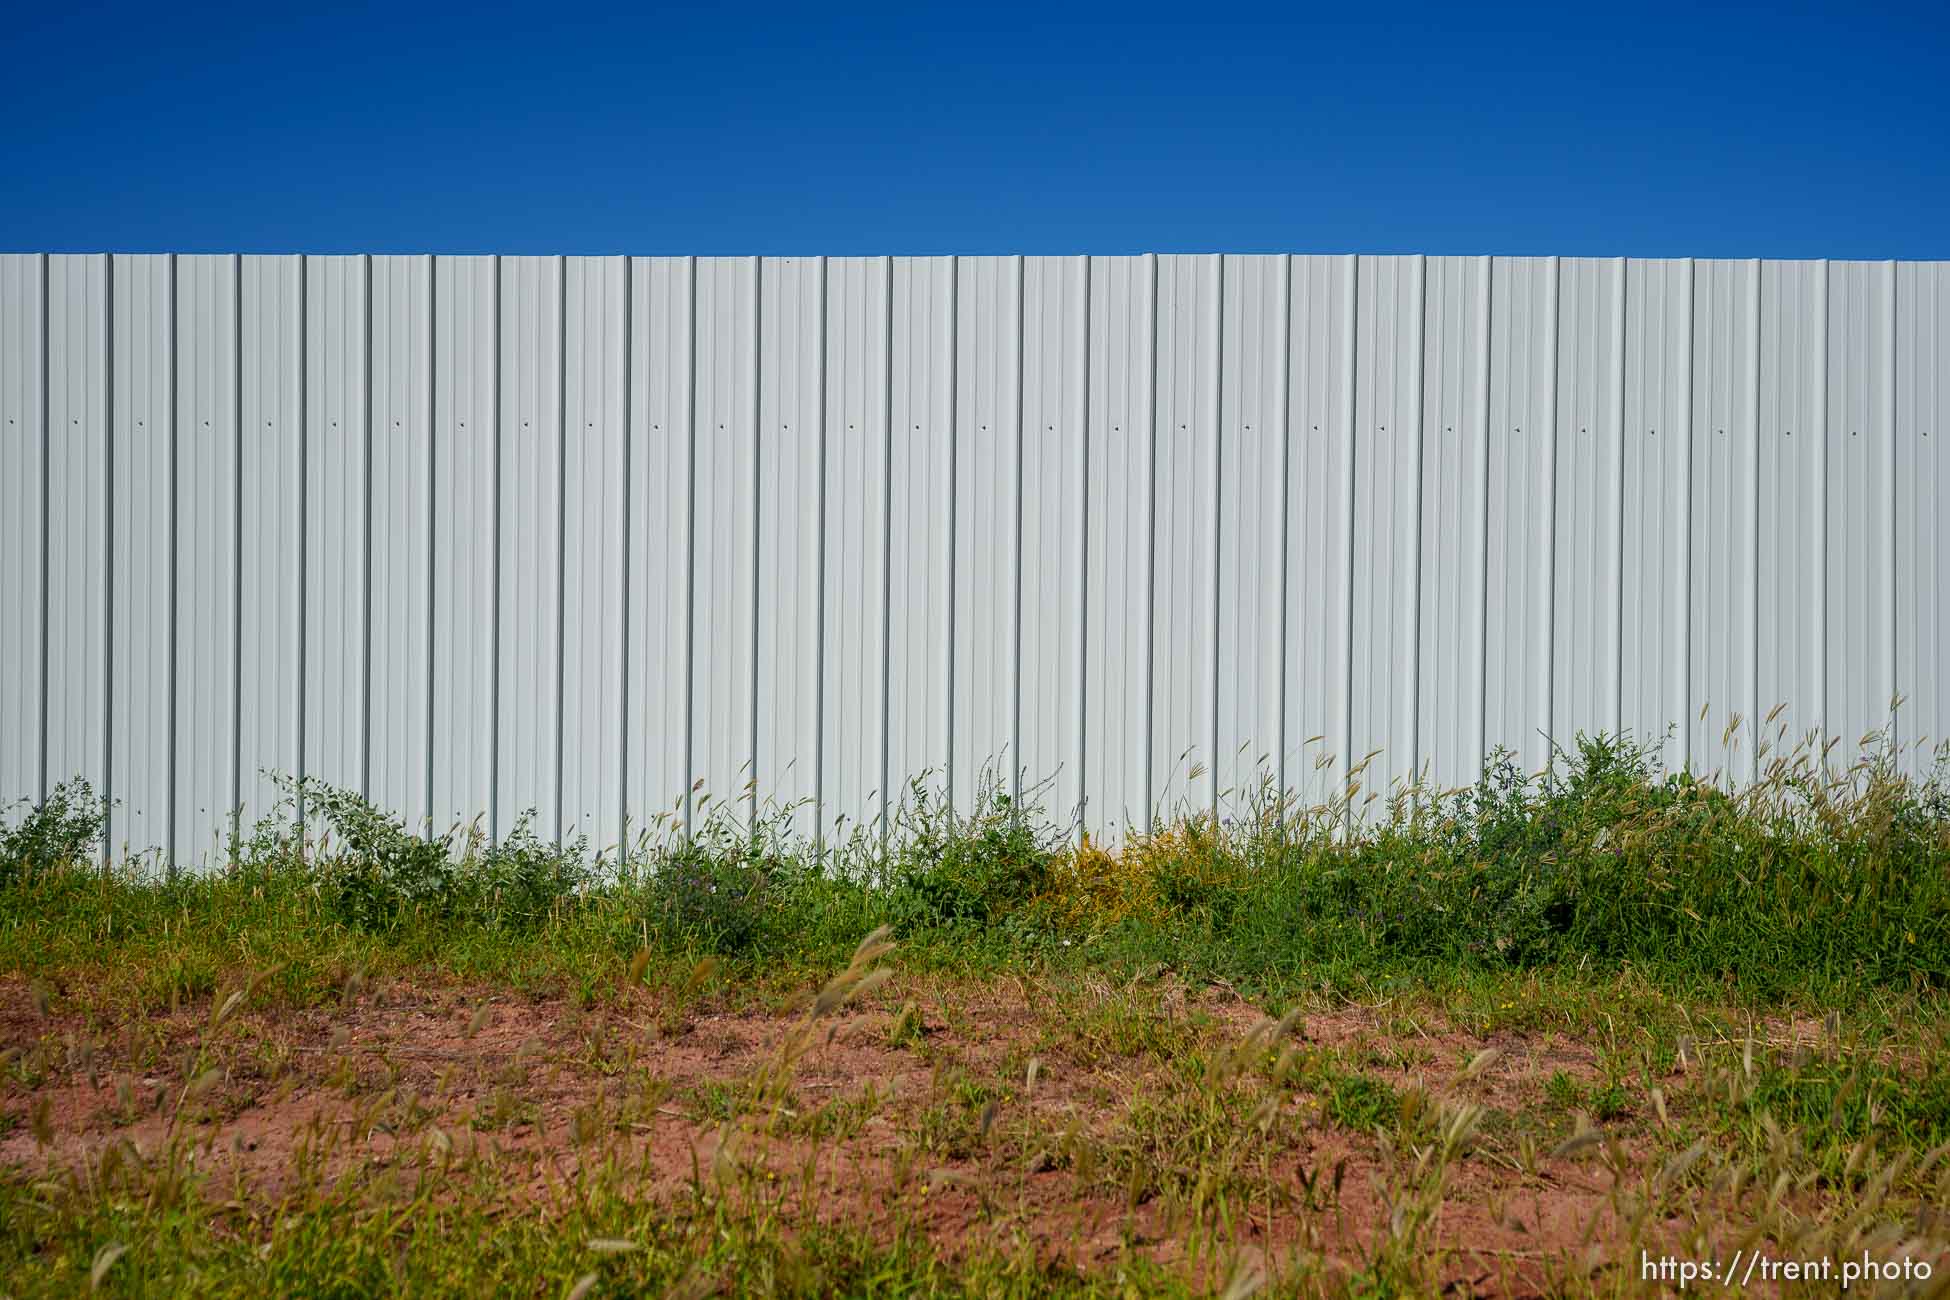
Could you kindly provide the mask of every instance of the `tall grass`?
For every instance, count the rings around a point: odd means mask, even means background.
[[[322,953],[560,979],[584,959],[649,948],[799,973],[844,959],[861,933],[886,924],[920,962],[1154,964],[1271,988],[1567,964],[1597,971],[1630,967],[1657,981],[1727,986],[1755,999],[1805,992],[1940,988],[1950,981],[1950,789],[1941,763],[1919,778],[1877,748],[1846,767],[1806,748],[1767,758],[1758,780],[1740,789],[1661,769],[1652,746],[1597,736],[1533,774],[1498,752],[1478,784],[1458,790],[1406,789],[1354,819],[1355,792],[1305,808],[1267,788],[1246,792],[1243,815],[1223,822],[1199,810],[1108,847],[987,783],[971,809],[955,809],[925,780],[906,791],[889,833],[815,845],[795,832],[795,809],[711,805],[691,835],[662,824],[616,861],[540,841],[524,823],[492,845],[476,831],[430,837],[345,790],[289,785],[287,807],[234,846],[226,867],[206,876],[157,879],[125,866],[94,866],[104,812],[85,787],[68,786],[0,834],[0,969],[36,969],[64,950],[79,965],[159,935],[201,934],[215,965],[240,944],[298,959]]]

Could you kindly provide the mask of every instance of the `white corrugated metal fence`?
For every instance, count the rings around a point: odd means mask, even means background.
[[[802,801],[801,826],[878,826],[889,791],[930,770],[967,802],[985,765],[1110,833],[1160,810],[1231,803],[1264,776],[1313,799],[1374,750],[1368,782],[1474,780],[1486,750],[1507,744],[1532,768],[1579,731],[1664,733],[1669,762],[1746,777],[1754,744],[1722,740],[1732,716],[1855,740],[1889,721],[1909,746],[1950,734],[1950,666],[1939,652],[1950,551],[1950,264],[1433,257],[495,258],[12,255],[0,269],[0,803],[81,775],[114,800],[114,847],[207,862],[232,827],[270,809],[269,769],[355,787],[417,824],[485,819],[499,833],[531,806],[543,835],[585,832],[600,847],[684,804],[693,780],[720,798]]]

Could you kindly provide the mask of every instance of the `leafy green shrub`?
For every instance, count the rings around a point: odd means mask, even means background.
[[[1035,806],[1015,800],[990,778],[979,786],[974,810],[966,817],[959,816],[946,796],[915,781],[897,819],[897,834],[888,868],[890,916],[897,929],[909,932],[940,927],[990,925],[1025,907],[1048,885],[1054,860],[1065,850],[1060,832],[1043,821]]]
[[[432,916],[445,916],[454,901],[458,876],[451,835],[436,837],[417,835],[407,829],[402,817],[381,810],[359,793],[306,779],[293,787],[308,820],[316,817],[329,830],[312,869],[322,898],[337,918],[356,929],[379,930],[394,924],[402,913],[413,909]]]
[[[725,856],[696,841],[680,842],[656,861],[645,879],[646,910],[651,925],[668,941],[694,946],[703,951],[729,955],[748,951],[758,938],[767,900],[766,880],[764,870],[743,853]]]
[[[524,811],[508,834],[478,854],[464,859],[458,879],[458,907],[492,928],[527,932],[539,927],[563,904],[574,898],[591,883],[592,873],[587,863],[587,840],[583,835],[559,845],[543,841],[532,832],[533,810]]]
[[[472,836],[456,852],[455,834],[423,835],[410,831],[401,817],[386,812],[358,793],[310,780],[292,786],[309,819],[321,820],[329,830],[309,871],[332,914],[351,927],[368,930],[387,928],[409,912],[445,922],[465,921],[488,929],[530,931],[545,922],[557,906],[589,883],[585,838],[559,846],[542,841],[532,832],[533,810],[523,812],[507,835],[489,846]]]
[[[0,825],[0,886],[62,866],[91,860],[107,831],[108,808],[86,780],[74,779],[58,784],[49,795],[12,826]],[[11,807],[26,807],[25,799]]]

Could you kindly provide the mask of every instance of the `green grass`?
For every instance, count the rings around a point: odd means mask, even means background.
[[[1368,995],[1482,974],[1567,968],[1640,977],[1666,989],[1842,1005],[1879,989],[1931,994],[1950,984],[1950,796],[1940,774],[1918,782],[1875,755],[1831,775],[1801,756],[1771,760],[1765,780],[1739,792],[1657,770],[1644,749],[1600,738],[1536,777],[1498,758],[1479,787],[1399,798],[1345,835],[1348,796],[1323,808],[1297,809],[1260,797],[1253,815],[1223,827],[1198,814],[1112,852],[1072,849],[1070,834],[1036,809],[991,792],[974,811],[955,813],[917,782],[886,849],[867,836],[819,853],[788,835],[789,809],[749,826],[720,809],[693,836],[646,837],[620,866],[540,843],[524,828],[501,843],[417,835],[347,792],[306,786],[307,827],[271,818],[215,874],[158,880],[136,868],[87,866],[99,812],[72,786],[12,828],[0,881],[0,970],[106,980],[132,1009],[174,1005],[206,996],[238,967],[276,967],[275,995],[316,1004],[354,974],[416,969],[601,997],[591,973],[644,946],[663,959],[717,955],[742,988],[787,988],[841,959],[861,932],[891,924],[912,962],[953,971],[1097,969],[1126,974],[1165,968],[1275,999],[1314,989]]]
[[[531,1075],[580,1070],[616,1085],[578,1107],[569,1130],[578,1151],[661,1111],[811,1147],[890,1143],[895,1181],[876,1225],[815,1220],[756,1162],[703,1172],[683,1192],[649,1191],[618,1165],[549,1181],[544,1205],[513,1211],[492,1162],[451,1168],[429,1156],[438,1106],[346,1061],[322,1080],[419,1147],[411,1166],[295,1183],[275,1204],[235,1193],[184,1164],[174,1114],[162,1147],[80,1168],[12,1169],[0,1176],[0,1289],[17,1296],[86,1292],[207,1295],[568,1294],[1128,1295],[1219,1292],[1253,1277],[1237,1248],[1254,1216],[1322,1223],[1343,1212],[1347,1160],[1316,1153],[1322,1133],[1377,1168],[1376,1224],[1350,1265],[1302,1248],[1272,1271],[1278,1294],[1421,1295],[1442,1285],[1441,1210],[1459,1170],[1477,1161],[1514,1205],[1555,1185],[1549,1162],[1587,1162],[1611,1192],[1617,1255],[1658,1239],[1752,1230],[1798,1251],[1882,1249],[1949,1194],[1950,801],[1941,770],[1915,780],[1878,752],[1846,767],[1772,754],[1742,790],[1660,771],[1644,748],[1600,738],[1533,775],[1499,757],[1478,787],[1369,802],[1355,785],[1313,809],[1247,791],[1248,815],[1225,825],[1193,813],[1109,851],[991,788],[972,810],[950,810],[924,782],[910,788],[885,846],[873,835],[813,850],[778,809],[751,825],[720,808],[686,838],[661,827],[617,863],[541,842],[524,828],[501,842],[418,834],[346,791],[293,786],[308,815],[268,818],[211,875],[159,877],[139,864],[95,865],[104,810],[76,784],[0,828],[0,974],[27,984],[36,1010],[82,1027],[11,1046],[0,1060],[0,1138],[42,1128],[41,1089],[92,1070],[91,1051],[164,1079],[184,1128],[222,1127],[225,1103],[198,1082],[255,1051],[267,1081],[284,1068],[222,1024],[238,989],[254,1013],[337,1012],[385,982],[565,998],[590,1029],[569,1060],[510,1060],[471,1101],[464,1128],[490,1144],[538,1124]],[[882,980],[859,936],[882,929],[899,942],[899,978],[873,1036],[931,1079],[922,1096],[799,1090],[796,1075],[823,1019]],[[1190,1254],[1167,1266],[1126,1240],[1082,1273],[1038,1255],[1022,1232],[1031,1180],[1044,1176],[1171,1224]],[[698,1015],[740,1012],[778,1018],[778,1051],[761,1068],[677,1087],[636,1055],[689,1034]],[[1581,1065],[1538,1071],[1521,1096],[1492,1093],[1485,1044],[1575,1042]],[[928,1236],[924,1188],[980,1201],[981,1236],[952,1251]],[[1185,992],[1214,988],[1302,1018],[1245,1035]],[[1330,1047],[1305,1039],[1305,1018],[1360,1004],[1380,1033]],[[1574,1295],[1633,1288],[1554,1257],[1527,1284]],[[1060,1079],[1078,1115],[1027,1112],[1038,1080]],[[1021,1022],[987,1057],[972,1045],[999,1002]],[[209,1022],[191,1048],[154,1026],[172,1010]],[[1770,1041],[1756,1024],[1824,1023],[1819,1043]],[[936,994],[955,984],[983,991],[973,1004]]]

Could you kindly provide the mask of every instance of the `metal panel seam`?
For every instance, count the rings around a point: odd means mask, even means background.
[[[1013,520],[1011,616],[1011,720],[1009,745],[1011,799],[1020,802],[1023,776],[1021,710],[1023,667],[1022,642],[1023,611],[1025,394],[1026,384],[1026,258],[1019,254],[1014,257],[1016,296],[1014,393],[1015,401]]]
[[[1354,768],[1353,742],[1354,614],[1355,461],[1357,440],[1355,435],[1360,255],[1346,256],[1347,288],[1343,307],[1342,414],[1343,457],[1340,477],[1341,525],[1342,625],[1340,629],[1343,652],[1339,743],[1344,780],[1345,824],[1352,831]]]
[[[1614,609],[1614,632],[1610,647],[1612,733],[1618,737],[1624,730],[1624,655],[1625,627],[1624,566],[1626,539],[1626,417],[1625,357],[1627,346],[1628,277],[1627,258],[1614,258],[1613,351],[1611,359],[1611,403],[1616,425],[1613,466],[1615,501],[1613,552],[1610,558]],[[1548,487],[1554,499],[1557,489],[1554,481]]]
[[[621,345],[622,421],[620,472],[619,641],[618,707],[622,722],[618,729],[618,820],[617,863],[619,872],[627,865],[629,852],[629,788],[630,687],[631,559],[633,548],[633,496],[632,492],[634,425],[634,258],[622,258],[622,298],[623,320]]]
[[[1216,823],[1219,814],[1220,784],[1220,644],[1222,632],[1222,603],[1221,573],[1223,485],[1225,254],[1218,254],[1216,262],[1214,305],[1212,310],[1210,428],[1211,515],[1208,528],[1211,628],[1207,649],[1210,660],[1208,710],[1208,782],[1211,813]]]
[[[1411,787],[1419,786],[1421,765],[1420,734],[1420,653],[1423,517],[1424,421],[1428,331],[1427,318],[1426,255],[1417,255],[1414,264],[1415,325],[1417,349],[1411,392],[1410,429],[1410,543],[1406,557],[1408,569],[1401,596],[1406,611],[1406,669],[1402,686],[1404,715],[1407,727],[1408,775]]]
[[[1762,316],[1762,265],[1760,259],[1750,260],[1751,283],[1747,303],[1748,340],[1747,353],[1752,402],[1749,418],[1749,460],[1751,517],[1749,530],[1752,550],[1748,599],[1751,623],[1747,647],[1748,711],[1748,772],[1750,780],[1759,780],[1761,708],[1760,672],[1762,501],[1761,418],[1761,364],[1760,331]]]
[[[1546,404],[1543,517],[1546,542],[1540,550],[1540,652],[1538,697],[1541,728],[1546,744],[1546,768],[1553,764],[1555,753],[1554,703],[1555,649],[1555,603],[1557,463],[1557,446],[1560,421],[1557,405],[1560,388],[1561,344],[1560,339],[1561,261],[1555,255],[1549,261],[1550,280],[1547,315],[1547,332],[1552,355],[1546,373],[1549,388]]]
[[[44,799],[51,793],[48,782],[49,752],[50,650],[51,480],[52,446],[51,424],[50,363],[51,340],[50,255],[43,253],[39,259],[41,295],[41,479],[40,486],[42,538],[40,576],[40,606],[41,610],[39,744],[37,785],[39,796]]]
[[[1279,818],[1284,825],[1288,800],[1287,739],[1289,623],[1291,503],[1292,307],[1292,254],[1283,255],[1279,262],[1281,331],[1279,346],[1279,457],[1280,499],[1278,607],[1278,648],[1274,726]]]
[[[232,708],[230,812],[231,857],[241,836],[242,798],[243,631],[244,505],[243,363],[242,341],[243,313],[242,264],[241,255],[232,255],[232,433],[233,437],[232,618],[231,704]]]
[[[426,834],[431,837],[434,828],[436,716],[435,698],[437,626],[436,607],[438,536],[436,524],[438,500],[436,410],[438,382],[434,372],[438,357],[437,328],[437,261],[431,254],[426,259],[427,341],[428,370],[425,415],[427,435],[427,552],[426,563],[427,637],[426,660],[424,797],[426,812]]]
[[[1884,666],[1889,714],[1885,744],[1892,757],[1897,753],[1900,686],[1898,642],[1899,633],[1897,567],[1898,463],[1896,437],[1896,375],[1897,281],[1895,261],[1891,260],[1884,263],[1885,323],[1883,362],[1882,421],[1885,435],[1884,460],[1886,515],[1884,522],[1884,568],[1883,583],[1887,639]]]
[[[1479,782],[1487,771],[1487,755],[1489,680],[1489,621],[1490,511],[1491,447],[1492,323],[1494,280],[1494,262],[1490,256],[1479,258],[1477,326],[1481,357],[1477,373],[1481,444],[1478,450],[1480,479],[1483,495],[1476,603],[1478,621],[1475,674],[1478,693],[1471,761],[1476,765]]]
[[[751,422],[752,522],[751,526],[750,601],[751,634],[748,689],[749,702],[747,752],[749,756],[747,801],[750,826],[757,827],[760,771],[758,760],[761,622],[760,615],[761,548],[763,516],[762,503],[763,446],[761,436],[763,259],[755,255],[749,259],[752,308],[748,330],[749,358],[749,415]]]
[[[948,325],[947,370],[947,436],[944,516],[946,520],[944,624],[946,629],[942,683],[945,745],[944,775],[948,806],[952,811],[954,791],[956,638],[957,632],[956,604],[958,513],[957,507],[958,457],[959,296],[958,292],[960,257],[949,258],[948,292],[945,313]]]
[[[1830,422],[1828,407],[1832,338],[1832,329],[1829,315],[1831,263],[1826,258],[1820,262],[1818,313],[1822,339],[1822,360],[1818,370],[1817,423],[1814,519],[1819,542],[1814,553],[1814,639],[1813,643],[1816,746],[1820,764],[1826,768],[1828,719],[1827,671],[1829,526],[1827,481]]]
[[[557,403],[556,570],[555,647],[554,824],[552,842],[559,846],[562,842],[564,815],[566,632],[566,530],[569,425],[567,418],[567,340],[568,332],[566,255],[557,255],[557,302],[556,399]]]
[[[884,851],[888,839],[890,820],[891,711],[892,549],[893,482],[894,284],[893,257],[882,258],[884,303],[883,398],[882,535],[881,707],[879,783],[880,807],[880,839]],[[820,363],[823,371],[825,360],[823,348]],[[821,529],[825,526],[822,512]]]
[[[1145,254],[1149,264],[1148,326],[1145,345],[1148,382],[1148,444],[1146,464],[1146,498],[1145,625],[1142,643],[1144,660],[1144,822],[1147,834],[1156,828],[1155,725],[1157,502],[1157,416],[1158,254]]]
[[[696,784],[695,763],[696,576],[697,394],[697,257],[686,258],[687,333],[686,337],[687,435],[685,513],[686,529],[684,637],[683,752],[683,828],[687,841],[693,833]]]
[[[1678,567],[1673,598],[1678,609],[1675,624],[1675,686],[1677,694],[1679,735],[1679,757],[1682,770],[1690,770],[1692,760],[1691,621],[1693,569],[1694,439],[1694,351],[1697,335],[1695,295],[1695,260],[1687,257],[1684,264],[1683,287],[1683,317],[1685,324],[1682,357],[1684,380],[1679,464],[1682,486],[1680,501],[1680,525],[1677,539]]]
[[[1078,460],[1078,500],[1075,539],[1079,580],[1076,641],[1076,734],[1075,747],[1077,804],[1076,831],[1079,845],[1087,834],[1089,799],[1087,773],[1088,695],[1089,567],[1090,371],[1092,312],[1092,274],[1090,257],[1082,254],[1078,259],[1082,278],[1079,338],[1082,373],[1079,385],[1081,409],[1077,426]]]

